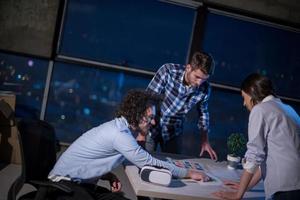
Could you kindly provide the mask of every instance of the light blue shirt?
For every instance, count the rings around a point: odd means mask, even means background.
[[[272,96],[268,96],[260,103],[254,106],[249,116],[248,133],[249,140],[247,144],[247,151],[245,155],[246,160],[261,166],[262,176],[264,183],[266,198],[267,200],[275,193],[281,191],[288,191],[300,189],[300,118],[293,108],[283,103],[279,99]]]
[[[86,132],[73,143],[61,156],[48,176],[62,176],[69,177],[73,180],[76,180],[84,182],[93,182],[99,179],[103,175],[120,165],[125,159],[125,158],[140,168],[146,165],[156,166],[168,168],[175,177],[185,177],[187,174],[187,170],[176,166],[167,162],[156,159],[138,145],[130,130],[126,118],[121,117],[105,123]]]

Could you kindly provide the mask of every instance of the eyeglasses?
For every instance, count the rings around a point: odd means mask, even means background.
[[[149,116],[144,116],[142,119],[142,121],[148,124],[150,124],[153,119],[155,119],[155,116],[153,115]]]

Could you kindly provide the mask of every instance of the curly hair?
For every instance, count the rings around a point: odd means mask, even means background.
[[[147,108],[153,105],[157,107],[157,111],[158,110],[161,101],[161,97],[156,94],[152,92],[141,90],[136,89],[134,90],[130,90],[120,105],[116,113],[116,117],[120,117],[123,116],[131,126],[136,127],[137,127],[142,117],[144,117],[146,113]]]
[[[263,99],[269,95],[271,95],[276,96],[275,91],[273,87],[272,81],[267,77],[259,74],[257,73],[252,73],[245,78],[241,85],[241,90],[243,91],[250,96],[251,96],[251,98],[253,105],[255,105],[262,101]]]

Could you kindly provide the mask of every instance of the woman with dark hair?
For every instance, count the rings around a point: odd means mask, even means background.
[[[244,100],[244,104],[250,112],[248,127],[248,136],[247,151],[245,155],[244,170],[243,174],[239,183],[231,182],[224,183],[238,191],[220,191],[215,193],[215,195],[224,199],[241,199],[246,191],[256,185],[261,178],[263,179],[266,196],[266,199],[274,199],[295,200],[300,198],[300,118],[293,108],[283,103],[280,99],[276,97],[271,80],[265,76],[255,73],[250,75],[242,82],[241,89],[242,96]]]

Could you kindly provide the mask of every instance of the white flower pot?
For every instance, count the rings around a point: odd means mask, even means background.
[[[228,166],[227,164],[228,169],[236,169],[241,159],[240,157],[233,156],[232,154],[228,154],[227,156]]]

